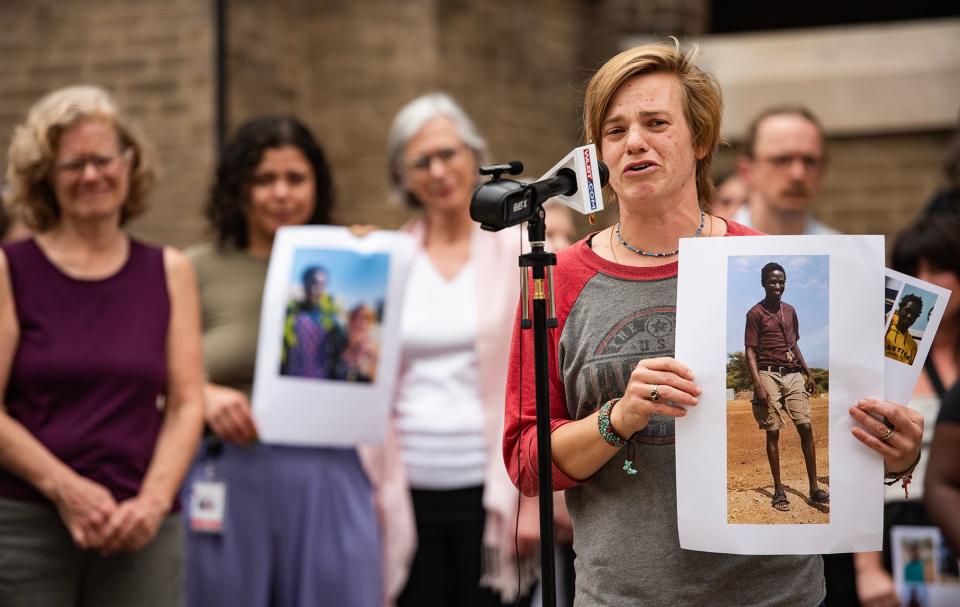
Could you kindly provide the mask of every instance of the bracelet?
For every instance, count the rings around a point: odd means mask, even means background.
[[[599,432],[604,441],[610,445],[618,448],[624,446],[624,441],[612,428],[610,416],[613,407],[619,400],[617,397],[608,401],[601,406],[599,410],[598,421]]]
[[[921,458],[921,452],[918,450],[918,455],[912,464],[904,470],[899,472],[885,472],[884,479],[885,477],[884,485],[891,486],[897,482],[900,481],[904,490],[905,498],[909,498],[909,493],[908,486],[912,480],[912,476]]]

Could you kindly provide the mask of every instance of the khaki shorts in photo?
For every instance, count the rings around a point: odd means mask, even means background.
[[[760,382],[768,393],[770,402],[766,403],[759,401],[755,395],[752,405],[753,414],[761,430],[773,431],[779,429],[785,425],[787,416],[797,425],[805,423],[811,423],[811,412],[809,398],[805,390],[804,374],[800,372],[782,373],[760,370],[759,374]]]

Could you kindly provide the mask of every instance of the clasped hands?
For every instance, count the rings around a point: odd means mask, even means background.
[[[161,501],[142,494],[118,503],[107,489],[98,483],[70,471],[58,482],[54,501],[60,516],[77,546],[85,550],[98,550],[102,556],[123,552],[133,552],[141,549],[153,539],[169,507]]]
[[[687,367],[670,356],[641,360],[632,372],[623,396],[612,409],[610,419],[614,431],[625,439],[646,427],[652,415],[657,414],[672,417],[685,417],[688,408],[698,404],[701,390],[694,381],[694,373]],[[852,430],[853,437],[881,455],[889,472],[900,472],[910,467],[917,457],[922,436],[924,423],[921,415],[908,407],[874,398],[864,398],[848,411],[857,423]],[[886,423],[877,418],[886,419]]]

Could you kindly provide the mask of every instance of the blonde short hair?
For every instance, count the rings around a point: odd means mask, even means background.
[[[708,210],[715,195],[715,188],[710,177],[710,168],[715,154],[721,142],[720,126],[723,106],[722,94],[717,78],[695,65],[699,49],[694,45],[686,52],[681,49],[678,41],[674,38],[674,44],[656,43],[639,46],[620,53],[606,62],[593,76],[587,86],[584,100],[583,127],[586,140],[600,145],[602,137],[602,124],[611,101],[618,90],[626,81],[635,76],[656,73],[674,74],[678,79],[683,95],[685,117],[691,132],[694,150],[706,153],[696,164],[696,186],[701,207]]]
[[[42,232],[50,229],[59,221],[60,209],[48,179],[56,157],[60,136],[83,119],[98,118],[107,120],[116,130],[121,149],[132,151],[132,168],[129,193],[121,211],[121,224],[146,211],[146,198],[154,183],[156,171],[152,151],[140,133],[118,109],[114,100],[103,88],[81,85],[63,88],[52,92],[41,98],[30,108],[26,120],[15,128],[9,150],[7,176],[11,190],[10,203],[20,208],[23,221],[32,229]]]

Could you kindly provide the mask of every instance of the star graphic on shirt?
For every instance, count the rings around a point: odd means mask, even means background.
[[[661,337],[669,333],[672,328],[672,323],[661,315],[651,320],[648,325],[648,331],[653,335],[657,337]]]

